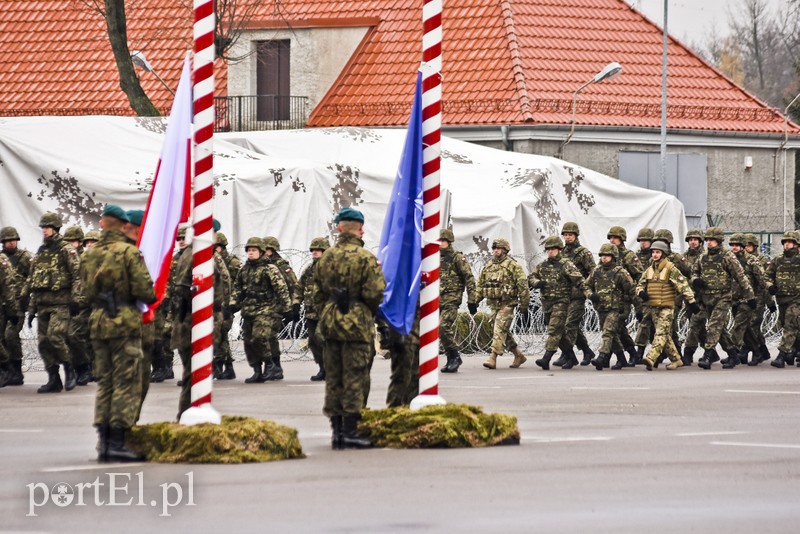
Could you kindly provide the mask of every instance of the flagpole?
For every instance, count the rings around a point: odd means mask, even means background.
[[[194,290],[192,305],[191,407],[181,415],[181,424],[220,423],[220,414],[211,406],[212,390],[213,314],[213,255],[212,244],[213,222],[212,214],[213,200],[213,135],[214,113],[213,101],[214,81],[213,75],[215,18],[213,0],[194,0],[194,54],[193,69],[194,133],[193,222],[194,238],[192,243],[193,263],[192,275]]]
[[[422,248],[422,275],[424,286],[421,290],[420,305],[419,394],[411,403],[411,409],[417,409],[428,405],[446,404],[438,391],[439,324],[440,264],[439,239],[440,221],[441,89],[441,74],[442,60],[441,49],[442,31],[441,26],[442,0],[424,0],[423,7],[422,125],[423,161],[423,225]]]

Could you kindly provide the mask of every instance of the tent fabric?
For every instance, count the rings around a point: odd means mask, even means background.
[[[283,248],[306,250],[312,238],[334,235],[334,215],[343,207],[354,206],[366,215],[364,242],[373,250],[377,247],[406,133],[406,129],[333,128],[216,134],[214,139],[215,213],[232,246],[242,244],[251,236],[277,235]],[[542,243],[548,235],[558,234],[564,221],[579,223],[582,243],[596,253],[610,226],[621,225],[628,229],[628,245],[633,247],[639,227],[668,228],[676,237],[676,248],[682,246],[686,228],[683,204],[670,194],[643,189],[555,158],[497,150],[444,137],[442,141],[441,186],[451,194],[450,214],[457,248],[465,252],[488,252],[491,241],[498,236],[509,239],[513,254],[532,256],[543,252]],[[0,225],[16,226],[22,238],[21,246],[35,251],[42,239],[37,223],[41,214],[49,209],[63,214],[65,227],[75,224],[96,230],[103,204],[113,202],[127,209],[144,209],[166,130],[165,118],[89,117],[36,117],[0,118]]]

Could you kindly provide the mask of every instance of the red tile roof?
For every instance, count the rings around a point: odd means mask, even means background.
[[[615,79],[588,86],[579,96],[577,123],[584,125],[657,128],[660,124],[661,29],[621,0],[444,0],[443,123],[449,125],[510,124],[570,124],[572,92],[612,60],[623,64],[623,73]],[[0,114],[104,113],[132,114],[121,90],[102,18],[77,0],[67,2],[4,0],[0,16]],[[421,1],[413,0],[283,0],[279,3],[265,2],[264,10],[250,22],[250,27],[372,26],[331,89],[311,115],[309,126],[361,125],[370,126],[404,125],[407,121],[416,69],[421,58]],[[671,39],[669,51],[669,128],[764,133],[783,133],[783,116],[730,81],[679,42]],[[190,2],[137,1],[127,5],[130,49],[143,50],[155,69],[170,86],[176,86],[183,57],[191,42]],[[171,97],[151,73],[139,72],[145,90],[159,108],[168,108]],[[225,72],[218,69],[218,92],[225,93]]]

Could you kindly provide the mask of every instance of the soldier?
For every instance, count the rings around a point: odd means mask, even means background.
[[[683,364],[690,367],[693,363],[693,357],[698,347],[701,343],[705,343],[706,337],[706,326],[707,314],[702,308],[699,312],[693,314],[688,320],[689,325],[684,344],[684,348],[682,358]],[[704,235],[701,229],[692,229],[687,232],[685,239],[688,246],[687,251],[683,257],[685,263],[691,271],[705,253],[705,248],[703,245]]]
[[[797,232],[786,232],[780,240],[784,250],[782,255],[774,258],[769,264],[766,274],[771,285],[768,292],[776,298],[779,312],[779,323],[783,329],[778,356],[770,363],[772,367],[783,368],[787,365],[794,365],[795,359],[794,347],[800,332],[800,257],[798,253],[800,249],[800,238]]]
[[[517,261],[508,256],[510,245],[506,239],[498,238],[492,244],[492,258],[483,269],[478,278],[476,304],[485,298],[491,310],[490,322],[493,326],[493,333],[490,357],[482,365],[488,369],[495,369],[497,358],[506,350],[511,351],[515,356],[510,368],[519,368],[527,359],[519,348],[510,330],[516,306],[520,315],[527,316],[530,299],[530,295],[523,268]]]
[[[176,267],[179,259],[188,246],[186,240],[187,226],[179,226],[176,235],[177,250],[173,255],[164,300],[161,305],[157,308],[154,320],[156,333],[153,354],[153,371],[151,375],[151,382],[159,383],[169,379],[174,379],[174,372],[173,367],[174,353],[171,342],[173,317],[172,303],[169,297],[175,293],[174,287]],[[182,387],[182,381],[178,380],[177,385]]]
[[[48,374],[48,382],[38,389],[38,393],[60,392],[63,388],[70,392],[76,385],[77,376],[71,361],[67,337],[70,318],[79,312],[82,298],[81,284],[79,274],[79,260],[77,252],[67,244],[59,233],[62,223],[61,217],[54,213],[49,212],[42,215],[39,225],[42,229],[44,240],[32,263],[30,276],[26,284],[24,295],[30,295],[29,325],[34,316],[38,316],[38,348]],[[63,385],[59,375],[59,365],[64,365],[65,379]]]
[[[264,237],[264,244],[266,248],[266,256],[271,263],[276,266],[281,273],[288,288],[292,306],[290,312],[285,317],[285,323],[297,322],[300,318],[300,304],[302,299],[302,295],[298,280],[293,270],[289,264],[280,254],[280,245],[278,239],[272,236]],[[281,351],[278,339],[276,337],[270,340],[271,346],[272,357],[268,364],[268,368],[266,372],[266,379],[270,381],[283,379],[283,372],[280,360]]]
[[[14,227],[4,227],[0,232],[0,241],[2,241],[2,252],[14,270],[17,293],[15,297],[19,306],[19,311],[22,318],[28,309],[29,301],[29,296],[23,293],[25,283],[31,273],[32,255],[27,250],[17,247],[20,239],[18,232]],[[24,384],[24,377],[22,371],[22,360],[23,356],[20,335],[24,322],[21,318],[16,324],[12,321],[6,321],[5,331],[0,333],[4,337],[6,349],[8,350],[13,374],[9,378],[7,385],[16,386]]]
[[[566,338],[566,324],[569,302],[574,289],[578,289],[585,298],[589,298],[591,294],[582,275],[570,260],[560,253],[565,246],[559,236],[549,236],[543,243],[548,257],[535,268],[528,278],[528,284],[531,289],[539,289],[541,293],[542,305],[547,332],[544,357],[536,360],[535,364],[545,370],[549,369],[550,360],[559,347],[567,357],[561,369],[571,369],[577,362],[572,346]]]
[[[617,264],[618,251],[614,245],[608,243],[602,245],[599,252],[600,262],[590,275],[587,281],[587,286],[592,292],[590,299],[598,313],[602,336],[602,340],[598,355],[591,363],[600,371],[605,367],[611,356],[612,352],[616,355],[617,360],[612,369],[618,370],[628,366],[619,337],[619,330],[625,327],[624,320],[620,317],[624,300],[633,301],[635,297],[634,291],[635,283],[625,269]]]
[[[683,366],[681,356],[674,344],[670,331],[673,326],[673,317],[679,295],[687,300],[689,313],[693,313],[699,310],[699,306],[695,301],[695,297],[685,278],[680,272],[667,258],[669,251],[668,243],[657,241],[651,245],[652,260],[650,265],[641,277],[636,290],[638,295],[648,308],[652,315],[655,328],[655,335],[649,352],[643,361],[648,371],[652,371],[663,350],[672,362],[665,367],[669,370],[674,370]]]
[[[651,259],[650,247],[655,236],[653,230],[650,228],[641,228],[638,233],[637,238],[640,248],[636,253],[639,260],[642,266],[645,267],[649,266]]]
[[[386,401],[387,407],[408,406],[419,393],[419,347],[420,343],[419,332],[419,303],[418,303],[414,322],[408,336],[401,334],[388,325],[389,332],[388,337],[391,360],[391,372]]]
[[[312,255],[312,263],[303,270],[299,281],[304,307],[304,314],[307,330],[308,345],[315,362],[319,367],[319,372],[311,377],[310,381],[325,381],[325,371],[323,357],[323,341],[317,331],[319,310],[314,309],[314,297],[313,293],[316,287],[314,277],[317,264],[322,255],[331,245],[326,237],[317,237],[312,240],[309,249]]]
[[[357,436],[357,424],[365,401],[370,367],[374,351],[374,330],[375,316],[382,301],[385,288],[384,278],[375,256],[364,248],[362,242],[364,215],[354,208],[343,208],[334,219],[339,233],[336,244],[322,255],[316,268],[314,299],[314,306],[319,312],[319,331],[325,341],[323,357],[326,371],[324,413],[332,420],[332,449],[365,448],[372,446],[370,442]]]
[[[101,236],[100,232],[96,231],[90,231],[85,234],[83,241],[83,246],[85,250],[92,248],[99,240]]]
[[[4,331],[7,323],[9,327],[16,326],[20,321],[20,311],[17,302],[18,288],[17,275],[13,267],[8,259],[4,254],[0,253],[0,331]],[[7,385],[13,380],[15,373],[9,354],[3,343],[0,343],[0,388]]]
[[[736,284],[741,285],[741,297],[751,309],[756,309],[756,300],[751,286],[740,264],[730,251],[723,247],[724,235],[721,228],[711,227],[705,231],[706,252],[692,268],[692,286],[700,295],[708,317],[707,326],[707,338],[704,346],[705,352],[697,364],[704,369],[710,369],[712,364],[720,359],[715,350],[717,343],[721,344],[724,351],[728,354],[729,358],[725,368],[732,368],[739,363],[738,352],[725,328],[728,320]]]
[[[752,337],[747,335],[753,323],[754,315],[757,311],[758,307],[751,308],[746,301],[741,286],[736,285],[734,290],[732,310],[734,321],[729,330],[729,334],[739,356],[739,363],[748,364],[747,355],[750,350],[757,351],[758,347]],[[770,285],[758,259],[744,251],[746,240],[744,234],[736,233],[729,238],[731,251],[742,267],[756,295],[767,292]],[[726,365],[729,369],[732,365],[729,361]],[[745,342],[753,345],[746,347]],[[758,360],[757,356],[753,359]]]
[[[233,359],[229,341],[229,337],[233,324],[233,314],[227,313],[224,318],[221,330],[221,348],[223,356],[223,369],[216,373],[215,378],[222,380],[236,379],[233,363]],[[222,258],[230,274],[232,284],[235,284],[236,278],[242,266],[241,260],[236,256],[227,252],[228,241],[226,236],[221,232],[217,232],[214,247],[215,252]]]
[[[607,240],[618,248],[618,260],[619,264],[626,269],[631,277],[634,281],[639,280],[644,269],[637,255],[632,251],[627,249],[625,243],[627,236],[626,229],[620,226],[612,226],[607,233]],[[632,366],[641,361],[644,355],[644,347],[637,348],[627,329],[627,317],[629,316],[632,302],[624,302],[621,316],[626,324],[626,328],[620,329],[620,340],[625,350],[630,356],[630,365]],[[641,313],[639,310],[635,310],[638,317]]]
[[[91,304],[90,333],[96,359],[97,388],[94,425],[98,433],[98,461],[139,461],[143,458],[126,447],[126,435],[135,423],[141,399],[142,350],[141,346],[142,326],[142,314],[136,306],[137,300],[149,305],[156,300],[153,283],[140,252],[132,245],[127,243],[122,231],[123,224],[128,221],[126,213],[118,206],[106,205],[101,218],[102,236],[99,242],[87,253],[81,271],[87,298]]]
[[[566,332],[567,340],[570,344],[577,347],[584,355],[580,365],[587,366],[596,355],[591,349],[580,326],[586,311],[585,298],[580,290],[573,288],[567,314]],[[590,251],[579,243],[579,228],[576,222],[567,222],[563,225],[561,233],[565,246],[562,252],[577,268],[586,280],[595,267],[595,262]],[[552,363],[556,366],[562,366],[567,362],[566,355],[562,352],[562,357]]]
[[[79,308],[75,314],[71,310],[68,330],[67,343],[69,347],[71,360],[77,375],[76,381],[77,385],[86,386],[92,379],[92,367],[93,359],[91,345],[89,337],[89,325],[90,307],[85,298],[81,298]],[[83,246],[84,232],[79,226],[71,226],[64,233],[64,241],[77,252],[78,258],[82,258],[85,250]]]
[[[463,253],[453,248],[454,240],[454,234],[452,230],[444,228],[440,230],[440,253],[441,257],[440,280],[440,337],[443,350],[447,358],[447,363],[442,367],[441,372],[446,373],[456,373],[462,363],[462,360],[455,342],[456,324],[458,316],[458,310],[462,302],[464,290],[467,291],[468,310],[471,315],[475,315],[478,309],[477,302],[476,283],[471,269]]]
[[[248,363],[255,372],[245,383],[262,383],[266,381],[267,364],[274,356],[271,340],[276,340],[282,326],[282,318],[292,310],[288,289],[281,274],[275,265],[271,264],[264,254],[265,248],[263,240],[257,237],[252,237],[247,241],[245,249],[248,258],[236,278],[231,305],[231,313],[241,310],[243,320],[242,331],[245,353]]]
[[[765,286],[756,291],[757,295],[758,304],[753,315],[753,320],[749,328],[745,338],[752,346],[757,347],[753,351],[753,356],[748,364],[750,366],[755,366],[771,358],[762,329],[762,324],[767,308],[772,314],[778,310],[774,299]],[[765,274],[770,261],[769,255],[761,254],[759,248],[759,240],[754,234],[749,233],[745,235],[745,251],[749,254],[756,258]],[[741,355],[746,358],[748,354]]]

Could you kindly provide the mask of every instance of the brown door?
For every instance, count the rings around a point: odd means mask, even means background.
[[[289,72],[290,62],[290,40],[285,40],[258,42],[257,47],[257,119],[261,121],[280,120],[288,120],[290,116],[290,76]]]

